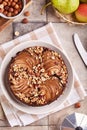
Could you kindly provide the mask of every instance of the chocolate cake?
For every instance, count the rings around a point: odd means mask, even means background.
[[[68,73],[67,68],[65,64],[63,59],[62,59],[61,55],[54,51],[44,47],[36,46],[34,47],[30,47],[22,51],[17,53],[15,57],[13,57],[9,65],[8,70],[8,78],[9,86],[11,91],[17,99],[21,101],[21,102],[31,106],[42,106],[50,103],[57,99],[63,92],[66,86],[67,81],[68,77]]]

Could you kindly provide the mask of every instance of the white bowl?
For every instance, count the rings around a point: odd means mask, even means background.
[[[5,96],[12,105],[18,109],[24,112],[31,114],[43,114],[47,113],[52,112],[60,106],[66,99],[70,93],[71,89],[72,89],[73,79],[73,73],[71,65],[69,61],[63,52],[58,48],[53,45],[40,41],[28,41],[23,43],[22,43],[13,48],[5,57],[1,65],[0,72],[0,85],[3,92]],[[62,57],[67,67],[68,71],[68,81],[65,89],[62,95],[56,100],[48,105],[38,107],[34,107],[26,105],[20,102],[19,102],[16,100],[14,98],[9,92],[8,88],[9,88],[5,78],[6,78],[7,71],[6,73],[6,71],[9,63],[12,58],[13,57],[15,56],[17,52],[21,51],[26,48],[31,47],[33,46],[43,46],[51,49],[52,50],[53,50],[59,53]]]

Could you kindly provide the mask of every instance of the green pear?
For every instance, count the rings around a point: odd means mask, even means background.
[[[68,14],[72,13],[78,8],[79,4],[79,0],[51,0],[51,2],[54,8],[55,8],[60,12],[64,14]]]

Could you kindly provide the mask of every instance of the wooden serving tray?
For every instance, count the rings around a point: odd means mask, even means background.
[[[11,22],[15,19],[7,19],[0,17],[0,32],[6,28],[10,23],[13,23]],[[31,0],[26,0],[26,4],[25,8],[26,8],[31,4]]]

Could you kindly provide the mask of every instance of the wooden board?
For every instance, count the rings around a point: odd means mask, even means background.
[[[10,23],[13,23],[11,22],[15,19],[7,19],[0,17],[0,32],[6,28]],[[25,8],[26,8],[31,4],[31,0],[26,0],[26,4]]]

